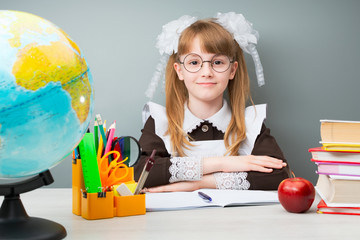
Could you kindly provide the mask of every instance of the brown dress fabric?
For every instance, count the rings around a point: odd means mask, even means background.
[[[150,116],[145,124],[139,141],[142,149],[142,154],[138,163],[134,166],[135,174],[135,180],[138,180],[145,164],[146,160],[151,154],[153,149],[157,150],[155,158],[155,163],[145,183],[144,187],[150,187],[168,184],[171,176],[169,169],[171,165],[170,159],[170,155],[167,150],[163,141],[155,132],[155,124],[154,119]],[[275,169],[270,173],[264,173],[252,171],[248,172],[247,180],[250,182],[250,189],[255,190],[276,190],[280,182],[284,179],[290,176],[290,171],[288,166],[282,169]],[[263,123],[261,131],[256,140],[252,151],[252,155],[265,155],[280,159],[286,162],[285,158],[274,137],[270,135],[270,130]],[[224,133],[220,131],[209,122],[208,121],[204,121],[195,129],[189,134],[193,141],[218,140],[222,140],[224,137]]]

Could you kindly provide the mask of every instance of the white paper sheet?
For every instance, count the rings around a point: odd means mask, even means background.
[[[207,207],[220,207],[231,206],[254,205],[263,205],[279,203],[278,196],[276,191],[268,191],[246,190],[228,190],[206,189],[202,189],[191,192],[178,192],[156,193],[146,193],[146,211],[160,211],[179,210],[196,208]],[[200,191],[206,194],[212,198],[211,202],[206,201],[198,196],[198,191]]]

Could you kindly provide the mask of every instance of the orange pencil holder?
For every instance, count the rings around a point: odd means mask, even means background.
[[[110,218],[114,217],[114,198],[113,193],[114,192],[110,191],[108,192],[88,193],[84,192],[82,197],[81,204],[81,216],[86,219],[90,220],[99,219]]]
[[[72,166],[72,212],[77,215],[81,216],[81,208],[82,190],[86,188],[84,184],[82,168],[81,159],[73,159]]]
[[[115,216],[120,217],[136,215],[142,215],[146,213],[145,202],[145,194],[138,194],[140,195],[126,196],[115,196],[114,199],[115,212]]]
[[[72,212],[77,215],[81,216],[85,219],[90,220],[137,215],[141,215],[146,213],[145,194],[129,196],[115,196],[114,191],[110,191],[94,193],[86,193],[85,188],[82,170],[81,159],[74,159],[72,166]],[[119,182],[129,183],[135,183],[134,178],[134,170],[131,166],[128,170],[128,175]]]

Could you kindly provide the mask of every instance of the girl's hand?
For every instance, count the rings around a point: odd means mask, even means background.
[[[261,156],[250,155],[246,156],[234,156],[226,157],[222,165],[222,171],[225,172],[249,171],[268,172],[272,172],[274,168],[275,169],[280,169],[286,166],[286,163],[279,159],[267,156]]]
[[[167,192],[188,191],[194,191],[203,188],[216,188],[215,178],[211,175],[207,175],[202,177],[202,180],[198,181],[185,181],[181,182],[173,183],[166,185],[150,188],[145,189],[145,192],[155,193],[162,192]]]
[[[248,155],[246,156],[237,156],[215,157],[205,158],[203,164],[203,174],[208,174],[214,172],[230,172],[251,171],[255,171],[269,173],[273,171],[273,169],[280,169],[288,165],[284,162],[282,160],[267,156],[262,156]]]

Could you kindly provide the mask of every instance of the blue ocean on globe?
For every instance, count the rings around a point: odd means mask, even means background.
[[[14,178],[30,176],[46,170],[54,166],[71,153],[81,140],[89,125],[93,110],[93,79],[87,63],[81,51],[74,41],[62,30],[50,22],[40,17],[27,13],[15,11],[0,11],[0,47],[1,51],[0,58],[0,178]]]

